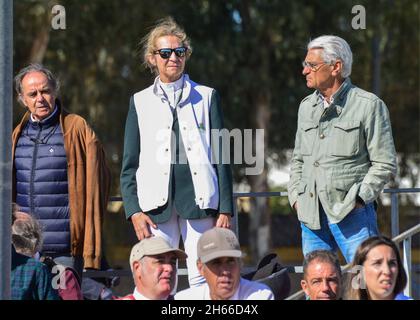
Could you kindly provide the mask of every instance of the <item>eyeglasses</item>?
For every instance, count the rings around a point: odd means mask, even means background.
[[[306,61],[302,61],[302,67],[305,68],[307,67],[310,68],[311,71],[316,72],[324,65],[328,64],[324,62],[322,63],[310,63]]]
[[[169,59],[172,54],[172,52],[175,52],[175,55],[178,57],[185,57],[188,48],[184,47],[178,47],[178,48],[171,49],[173,48],[164,48],[157,50],[152,53],[157,54],[159,54],[162,59]]]

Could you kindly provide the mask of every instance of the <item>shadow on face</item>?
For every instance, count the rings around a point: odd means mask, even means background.
[[[197,265],[201,275],[205,278],[210,290],[210,295],[212,300],[227,300],[233,296],[238,288],[240,280],[240,269],[241,267],[239,259],[234,257],[220,257],[212,260],[204,264],[198,261]]]

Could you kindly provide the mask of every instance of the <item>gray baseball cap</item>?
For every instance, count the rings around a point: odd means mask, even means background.
[[[169,252],[175,252],[177,259],[183,259],[187,258],[187,254],[183,251],[179,249],[171,247],[171,246],[164,238],[157,236],[152,236],[152,237],[144,239],[134,245],[131,251],[130,258],[130,267],[132,268],[133,262],[138,261],[145,256],[162,254]]]
[[[197,255],[202,263],[206,263],[214,259],[222,257],[234,257],[238,258],[242,256],[242,253],[240,247],[239,242],[234,232],[229,229],[215,227],[207,231],[202,234],[198,242],[197,249]]]

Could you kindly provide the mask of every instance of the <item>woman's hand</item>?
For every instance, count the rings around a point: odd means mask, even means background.
[[[216,227],[227,228],[229,229],[231,226],[231,214],[229,213],[219,213],[217,219],[216,218],[216,223],[215,225]]]
[[[156,226],[148,215],[142,212],[137,212],[131,216],[131,220],[133,224],[138,240],[142,240],[146,238],[153,236],[150,230],[150,226],[157,230],[157,226]]]

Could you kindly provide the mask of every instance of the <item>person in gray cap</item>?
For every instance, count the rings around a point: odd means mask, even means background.
[[[158,236],[143,239],[132,248],[130,256],[130,265],[133,275],[135,286],[134,293],[120,298],[116,300],[167,300],[172,298],[170,294],[175,286],[177,273],[176,271],[177,259],[186,259],[187,255],[184,251],[171,247],[169,243],[163,238]]]
[[[202,286],[194,287],[178,292],[175,296],[175,300],[274,300],[274,296],[271,290],[264,284],[247,280],[240,276],[241,268],[241,259],[242,254],[238,240],[234,232],[228,229],[215,227],[203,233],[198,242],[197,249],[198,256],[197,265],[199,271],[206,281]]]

